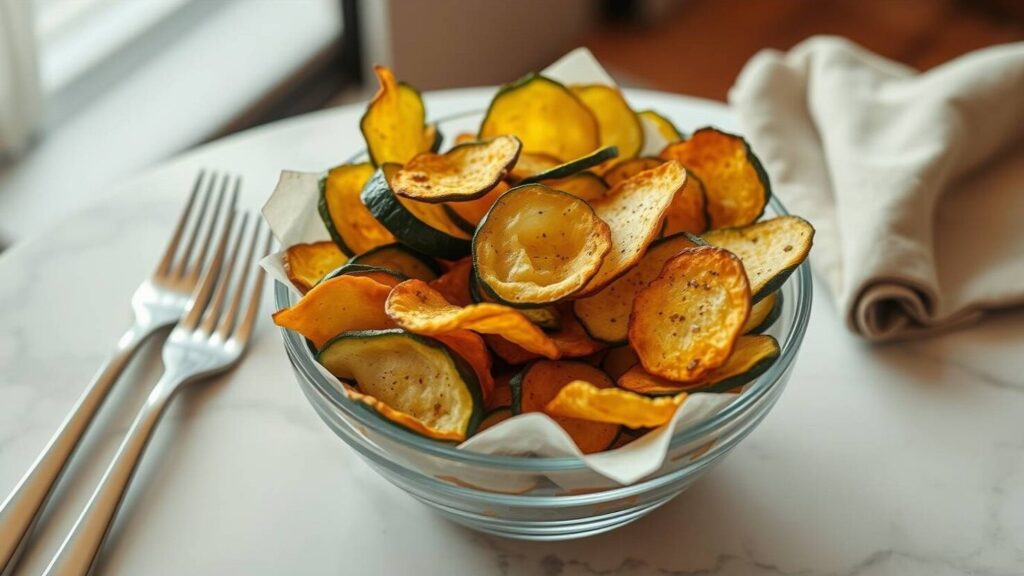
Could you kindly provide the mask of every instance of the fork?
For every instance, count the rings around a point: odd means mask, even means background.
[[[178,321],[187,308],[190,295],[198,285],[225,196],[231,188],[224,221],[232,220],[240,184],[240,179],[200,173],[193,184],[191,193],[156,269],[136,290],[131,301],[134,316],[132,324],[120,338],[113,353],[100,368],[48,444],[0,507],[0,573],[7,574],[11,572],[41,512],[66,466],[112,386],[142,343],[155,332]]]
[[[175,393],[191,383],[208,379],[235,366],[249,343],[255,323],[264,282],[264,271],[255,264],[270,252],[271,238],[270,232],[262,233],[258,218],[243,261],[237,262],[237,280],[235,274],[236,262],[245,242],[247,215],[243,215],[238,235],[222,274],[209,268],[194,293],[188,309],[171,333],[163,347],[164,372],[144,404],[82,513],[46,570],[45,575],[85,575],[91,570],[153,431]],[[217,251],[221,256],[228,231],[226,229]],[[247,300],[243,316],[239,316],[244,296]]]

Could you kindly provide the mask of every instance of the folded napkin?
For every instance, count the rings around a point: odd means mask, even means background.
[[[768,170],[774,191],[791,211],[810,220],[817,230],[812,258],[814,269],[827,283],[851,330],[873,341],[907,337],[979,318],[985,311],[1024,303],[1024,44],[1003,45],[971,53],[925,73],[891,62],[847,41],[829,36],[806,40],[785,54],[770,50],[759,53],[745,66],[729,96],[746,136]]]

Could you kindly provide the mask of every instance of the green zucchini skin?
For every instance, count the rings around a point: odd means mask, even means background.
[[[418,345],[430,347],[442,351],[451,363],[451,369],[456,371],[459,380],[467,389],[472,399],[472,410],[467,425],[466,436],[470,437],[476,432],[484,416],[484,405],[482,391],[473,369],[464,359],[441,342],[434,339],[395,328],[389,329],[366,330],[345,332],[336,336],[327,342],[316,355],[316,360],[327,368],[324,362],[332,347],[347,340],[362,339],[382,339],[398,337],[409,339]],[[388,423],[399,426],[416,434],[423,436],[416,431],[385,418],[368,406],[358,403]],[[358,387],[358,383],[339,377],[339,380],[354,384]]]
[[[410,278],[398,271],[388,268],[354,263],[349,262],[326,274],[320,282],[321,283],[336,277],[347,275],[356,275],[374,272],[384,273],[393,276],[400,281],[404,281]]]
[[[326,197],[326,189],[327,175],[325,174],[318,181],[319,189],[318,212],[323,223],[332,240],[345,255],[350,257],[354,255],[354,251],[346,244],[334,223],[330,213]]]
[[[760,324],[751,330],[748,334],[760,334],[769,329],[778,319],[781,315],[783,309],[784,299],[783,291],[779,291],[776,295],[775,303],[769,313]]]
[[[558,309],[551,306],[539,306],[537,307],[518,307],[516,308],[532,322],[541,328],[546,331],[558,331],[561,327],[561,317]],[[477,280],[475,276],[471,274],[469,284],[469,292],[471,300],[475,303],[492,303],[496,301],[486,297],[482,294]]]
[[[419,252],[436,257],[451,260],[456,260],[470,253],[471,240],[453,237],[419,220],[400,203],[388,184],[383,171],[378,169],[364,187],[361,196],[363,203],[375,218],[398,239],[407,246]]]
[[[572,160],[551,168],[540,173],[532,175],[521,180],[518,184],[524,184],[537,183],[543,180],[550,180],[564,178],[598,165],[606,161],[614,158],[618,156],[618,148],[615,146],[607,146],[598,149],[585,156]]]
[[[430,124],[435,130],[435,137],[431,147],[430,152],[435,153],[439,152],[443,144],[444,140],[444,136],[439,127],[436,123]]]
[[[376,247],[354,257],[350,260],[349,264],[377,267],[395,271],[408,278],[415,278],[425,281],[434,280],[443,273],[441,266],[431,257],[416,251],[400,243],[393,243]],[[392,258],[397,258],[402,261],[407,261],[409,265],[388,266],[377,263],[374,261],[386,256]],[[429,270],[430,275],[414,273],[414,269],[418,263]]]

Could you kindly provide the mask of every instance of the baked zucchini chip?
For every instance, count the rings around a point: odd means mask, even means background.
[[[752,306],[750,314],[742,332],[744,334],[758,334],[768,329],[780,317],[783,305],[783,297],[781,291],[777,291],[770,294]]]
[[[396,171],[389,181],[395,194],[413,200],[432,203],[472,200],[483,196],[500,182],[517,160],[522,145],[514,136],[498,136],[486,141],[472,142],[458,145],[443,154],[424,153],[417,156]]]
[[[559,301],[579,291],[596,275],[612,245],[610,229],[586,202],[575,196],[537,184],[515,187],[500,197],[482,221],[473,239],[472,250],[476,278],[483,290],[499,302],[520,307],[535,307]]]
[[[649,122],[666,141],[669,145],[684,139],[682,132],[669,120],[660,114],[653,110],[644,110],[637,114],[641,121]]]
[[[571,194],[588,202],[592,202],[604,196],[609,188],[608,184],[599,176],[591,172],[581,172],[567,177],[553,180],[546,180],[541,183],[554,189]]]
[[[600,370],[584,362],[540,360],[531,364],[513,378],[510,383],[512,394],[512,411],[516,414],[535,412],[544,412],[549,414],[569,435],[584,455],[605,450],[613,443],[619,432],[619,425],[584,420],[550,413],[545,409],[569,382],[574,380],[585,379],[594,383],[595,387],[610,389],[614,388],[614,383]]]
[[[575,379],[562,387],[554,397],[546,404],[544,409],[548,414],[562,418],[572,418],[594,423],[604,423],[624,426],[635,429],[661,426],[669,422],[688,396],[685,392],[670,397],[652,398],[614,387],[597,386],[587,379]]]
[[[739,336],[731,354],[724,364],[711,371],[699,380],[685,383],[675,382],[646,372],[642,366],[635,365],[620,376],[618,380],[618,386],[624,389],[647,395],[674,395],[682,392],[693,393],[700,392],[715,393],[732,391],[750,382],[768,370],[780,355],[780,348],[778,343],[773,337],[765,335]]]
[[[273,314],[273,320],[278,326],[296,331],[311,341],[318,349],[335,336],[343,332],[359,330],[390,328],[396,325],[385,312],[384,307],[390,288],[370,278],[348,275],[344,275],[322,282],[311,289],[294,305]]]
[[[370,102],[359,123],[371,161],[375,167],[391,162],[404,164],[420,154],[435,149],[440,143],[440,135],[435,126],[425,124],[426,112],[419,92],[407,84],[397,82],[391,69],[377,65],[374,70],[380,84],[379,90]]]
[[[615,186],[622,182],[631,178],[641,172],[652,169],[664,163],[663,159],[651,157],[635,157],[621,160],[611,166],[602,176],[606,183],[610,186]]]
[[[376,220],[363,204],[360,197],[363,188],[373,173],[373,167],[367,163],[341,165],[330,170],[327,175],[320,183],[319,213],[330,235],[341,251],[350,256],[363,252],[377,246],[394,242],[394,236]]]
[[[551,358],[557,358],[561,354],[550,337],[518,310],[500,304],[484,303],[462,307],[451,304],[438,292],[420,280],[409,280],[393,288],[385,303],[386,313],[400,326],[412,332],[429,335],[443,334],[457,330],[469,330],[486,334],[496,334],[532,352]]]
[[[524,152],[548,154],[562,162],[583,156],[598,148],[601,143],[598,123],[591,111],[569,90],[560,83],[540,75],[532,74],[501,88],[496,94],[482,122],[478,137],[485,139],[507,134],[516,136],[522,143]]]
[[[413,278],[428,281],[438,278],[442,271],[438,263],[430,257],[415,251],[402,244],[394,243],[377,247],[356,256],[350,260],[352,264],[377,267],[396,271],[408,278]]]
[[[381,284],[392,287],[409,278],[397,271],[387,268],[357,264],[349,262],[329,272],[321,281],[322,282],[341,276],[350,275],[370,278]]]
[[[562,162],[550,154],[540,153],[521,152],[516,164],[512,169],[509,176],[509,180],[513,182],[518,182],[524,179],[559,166]]]
[[[677,162],[666,162],[650,170],[642,172],[616,185],[602,198],[591,203],[597,216],[607,224],[611,232],[612,248],[602,262],[600,269],[589,282],[580,295],[588,295],[598,292],[632,267],[643,255],[649,245],[660,233],[664,216],[676,192],[686,183],[686,172]]]
[[[518,183],[525,184],[565,178],[601,164],[617,157],[618,149],[614,146],[605,146],[579,158],[543,170],[521,179]]]
[[[643,147],[644,141],[643,129],[639,118],[629,105],[620,90],[612,86],[600,84],[576,85],[570,87],[573,93],[591,110],[598,122],[602,146],[613,146],[618,148],[619,156],[623,158],[634,158]]]
[[[396,164],[385,164],[371,178],[362,191],[361,200],[372,215],[403,244],[417,251],[431,256],[452,260],[460,258],[468,254],[470,245],[470,236],[453,222],[442,205],[425,203],[400,197],[393,192],[389,184],[389,178],[400,166]]]
[[[384,418],[425,436],[441,440],[462,441],[475,432],[483,415],[483,398],[473,370],[459,357],[438,341],[396,329],[345,332],[330,340],[317,355],[317,359],[325,368],[344,382],[355,382],[358,390],[347,387],[350,397],[367,405]]]
[[[473,234],[480,222],[497,199],[510,188],[506,182],[502,181],[480,198],[466,201],[449,202],[444,204],[444,209],[451,220],[466,233]]]
[[[472,368],[477,378],[484,403],[494,391],[495,383],[492,373],[493,366],[491,356],[484,341],[480,335],[468,330],[459,330],[433,336],[461,358]]]
[[[665,228],[662,233],[667,236],[682,232],[700,234],[707,230],[709,222],[706,206],[706,196],[703,184],[699,178],[688,172],[686,183],[676,194],[665,216]],[[665,161],[658,158],[641,157],[624,160],[614,165],[603,176],[609,185],[613,186],[641,172],[656,167]]]
[[[297,288],[303,293],[307,292],[327,274],[345,263],[347,258],[334,242],[328,241],[293,245],[286,250],[283,259],[283,265],[288,277]]]
[[[666,262],[685,249],[697,246],[692,236],[684,233],[655,241],[635,266],[596,294],[575,300],[573,304],[573,311],[589,335],[598,340],[614,344],[627,342],[629,318],[635,296],[659,275]]]
[[[781,216],[740,228],[712,230],[701,237],[708,243],[728,250],[740,258],[748,274],[753,302],[758,302],[777,290],[806,258],[813,242],[814,228],[805,220],[796,216]]]
[[[754,222],[761,216],[770,196],[770,186],[768,177],[760,162],[743,138],[710,127],[700,129],[693,133],[689,139],[667,146],[661,153],[662,158],[675,160],[694,173],[704,184],[712,228],[743,226]]]
[[[732,351],[734,343],[744,326],[750,310],[750,291],[746,273],[740,260],[727,250],[709,246],[685,249],[667,262],[659,276],[635,296],[629,322],[628,337],[644,368],[650,373],[679,382],[696,381],[724,363]]]

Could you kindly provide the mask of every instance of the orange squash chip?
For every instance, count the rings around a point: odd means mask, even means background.
[[[322,220],[332,238],[342,251],[350,255],[361,254],[375,247],[395,242],[394,236],[377,221],[361,201],[360,194],[363,188],[373,173],[373,168],[368,162],[357,164],[347,164],[333,168],[321,182],[321,193],[318,208]]]
[[[521,365],[544,356],[530,351],[500,336],[493,334],[483,334],[484,339],[490,349],[507,364],[513,366]]]
[[[494,391],[495,383],[492,373],[492,362],[490,354],[481,336],[469,330],[458,330],[441,334],[437,334],[432,337],[441,342],[454,352],[463,358],[473,369],[476,375],[481,389],[482,397],[485,402]]]
[[[347,262],[347,258],[341,251],[334,242],[327,241],[313,243],[299,244],[289,247],[284,254],[283,261],[284,268],[289,278],[301,292],[306,293],[314,286],[328,273]]]
[[[450,303],[460,306],[470,306],[473,302],[470,291],[470,285],[472,270],[472,260],[469,256],[454,262],[444,274],[430,282],[429,286],[438,292]]]
[[[391,328],[396,325],[385,312],[384,307],[390,288],[370,278],[350,275],[344,275],[322,282],[309,291],[294,306],[276,312],[272,317],[276,325],[296,331],[307,338],[318,348],[335,336],[343,332],[359,330]]]
[[[592,85],[574,85],[570,89],[593,113],[599,125],[601,146],[617,146],[621,158],[630,158],[636,156],[643,147],[644,139],[643,129],[639,118],[630,107],[620,90],[612,86],[597,84]]]
[[[591,172],[580,172],[560,179],[544,180],[540,183],[555,189],[565,192],[589,202],[595,201],[604,196],[609,188],[608,184],[599,176]]]
[[[360,127],[367,145],[368,152],[375,166],[393,162],[404,164],[421,153],[431,150],[437,138],[436,127],[425,123],[426,113],[420,94],[409,85],[397,82],[391,69],[378,65],[373,68],[381,86],[368,106],[360,122]]]
[[[428,335],[442,334],[456,330],[472,330],[479,333],[496,334],[532,352],[551,358],[557,358],[560,353],[554,341],[525,316],[514,308],[494,303],[483,303],[462,307],[451,304],[438,292],[422,281],[408,280],[393,288],[387,299],[385,307],[388,315],[400,326],[411,332]]]
[[[564,386],[554,398],[545,406],[545,412],[552,415],[589,421],[623,425],[632,428],[658,427],[669,422],[688,396],[684,392],[671,397],[651,398],[617,388],[600,388],[587,381],[575,380]]]
[[[466,435],[460,432],[439,430],[428,425],[412,415],[393,408],[372,396],[361,393],[353,387],[343,384],[349,398],[355,401],[360,402],[370,407],[385,419],[400,425],[424,436],[435,439],[442,440],[460,442],[466,439]]]
[[[706,208],[706,196],[703,183],[693,174],[688,172],[685,185],[677,191],[665,215],[665,226],[662,234],[667,236],[683,232],[700,234],[708,229],[709,219]],[[649,157],[640,157],[620,161],[603,175],[609,186],[613,186],[641,172],[656,167],[665,161],[661,159]]]

